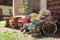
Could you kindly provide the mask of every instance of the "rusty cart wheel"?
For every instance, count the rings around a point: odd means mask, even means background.
[[[56,33],[57,31],[57,26],[54,22],[50,21],[47,21],[47,23],[46,21],[42,27],[42,30],[45,35],[52,35]]]

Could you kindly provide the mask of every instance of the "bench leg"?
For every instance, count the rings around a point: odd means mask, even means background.
[[[18,27],[18,18],[14,18],[14,27],[12,28],[17,29]]]
[[[6,26],[4,27],[10,27],[9,20],[10,19],[6,19]]]

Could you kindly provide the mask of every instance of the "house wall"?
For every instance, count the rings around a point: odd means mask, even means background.
[[[0,9],[2,9],[2,15],[10,15],[9,12],[10,8],[12,10],[14,9],[10,6],[4,6],[0,5]],[[13,11],[12,12],[13,14]]]
[[[52,16],[55,20],[59,20],[60,22],[60,0],[48,0],[47,3],[47,9],[48,9],[52,12]]]
[[[28,0],[28,6],[30,7],[34,7],[31,9],[38,10],[40,9],[40,0]]]
[[[34,6],[33,9],[37,9],[35,10],[40,9],[42,9],[48,7],[46,6],[47,4],[47,0],[25,0],[27,1],[29,5],[27,6],[31,7],[30,6],[33,2]],[[17,11],[19,11],[19,7],[21,3],[21,0],[16,1],[18,0],[13,0],[13,4],[14,14],[12,15],[19,15],[21,14]]]
[[[13,0],[13,9],[14,11],[13,16],[21,14],[19,12],[19,7],[21,3],[20,0]]]
[[[28,6],[30,7],[32,4],[35,10],[46,8],[47,8],[47,0],[28,0]]]

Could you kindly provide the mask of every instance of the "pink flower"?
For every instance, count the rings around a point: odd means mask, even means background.
[[[38,17],[43,18],[46,16],[42,16],[43,11],[46,15],[50,15],[51,12],[48,10],[44,8],[45,9],[43,9],[37,12],[39,13],[38,16]]]
[[[40,14],[44,12],[46,12],[46,14],[52,13],[50,11],[46,9],[43,9],[41,10],[37,13],[41,13]]]
[[[26,17],[24,19],[24,23],[28,23],[29,21],[29,19],[30,15],[26,15]]]

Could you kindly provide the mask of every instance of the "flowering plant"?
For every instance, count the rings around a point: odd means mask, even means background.
[[[51,12],[50,11],[46,9],[43,9],[38,12],[38,14],[39,12],[38,17],[43,18],[44,18],[51,15]]]
[[[28,7],[28,2],[25,1],[27,0],[20,0],[22,1],[22,5],[20,5],[19,9],[19,13],[25,15],[26,15],[32,12]]]
[[[24,23],[29,23],[31,21],[29,19],[30,15],[26,15],[24,19]]]
[[[27,27],[31,30],[37,29],[41,27],[42,27],[42,26],[44,23],[44,19],[43,20],[40,18],[45,18],[46,17],[51,15],[51,12],[49,10],[43,9],[40,11],[39,10],[39,14],[35,13],[31,13],[29,17],[29,19],[31,22],[32,23],[27,23],[29,27]]]
[[[23,7],[24,9],[23,5],[20,5],[19,9],[19,13],[23,13],[25,11],[21,11],[24,10]]]
[[[29,23],[26,22],[26,24],[24,25],[25,28],[26,30],[26,28],[30,30],[34,30],[34,29],[37,29],[42,26],[43,23],[43,20],[41,20],[38,18],[38,15],[36,13],[31,13],[30,16],[28,17],[31,22]],[[28,26],[27,27],[25,25],[28,24]],[[26,17],[27,18],[27,17]],[[30,17],[30,18],[29,17]]]
[[[38,20],[37,19],[37,14],[35,13],[31,13],[30,16],[30,21]]]

